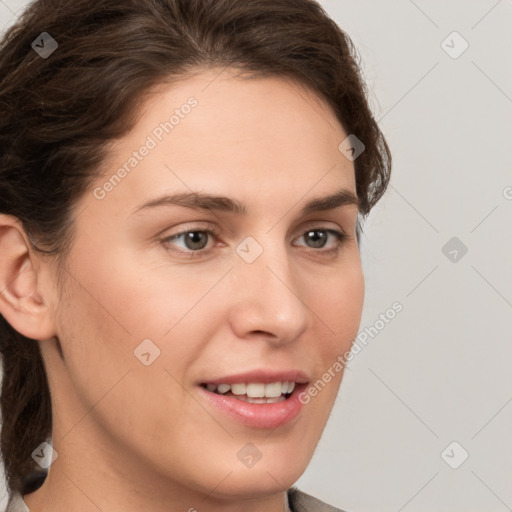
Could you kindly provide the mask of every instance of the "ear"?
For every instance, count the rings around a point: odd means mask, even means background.
[[[0,312],[10,325],[21,334],[29,338],[39,340],[49,339],[56,334],[50,309],[38,287],[41,265],[37,255],[33,250],[28,237],[19,220],[12,216],[0,214]]]

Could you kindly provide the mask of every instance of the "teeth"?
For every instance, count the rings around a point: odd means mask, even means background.
[[[261,383],[249,383],[246,387],[246,393],[248,397],[255,398],[261,398],[265,396],[265,384]]]
[[[231,391],[234,395],[252,403],[272,403],[277,400],[268,401],[264,399],[275,399],[281,397],[286,394],[290,394],[295,389],[295,382],[274,382],[272,383],[236,383],[230,384],[207,384],[208,391],[212,392],[216,392],[220,394],[225,394]]]
[[[275,403],[286,400],[284,396],[280,395],[279,397],[269,398],[254,398],[243,396],[245,397],[239,397],[240,400],[242,400],[246,401],[250,403]]]
[[[282,392],[282,387],[281,382],[277,382],[273,383],[269,383],[265,385],[264,394],[267,397],[277,397],[281,396]],[[288,386],[286,386],[286,389],[288,389]]]
[[[219,393],[223,394],[229,391],[231,387],[229,384],[222,384],[218,385],[218,389],[217,387]]]
[[[246,393],[246,387],[247,387],[245,383],[233,383],[231,386],[231,390],[233,394],[238,395],[245,395]]]

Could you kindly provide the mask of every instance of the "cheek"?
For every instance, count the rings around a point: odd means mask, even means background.
[[[204,309],[204,303],[201,299],[219,278],[215,275],[200,278],[190,272],[178,272],[176,268],[164,269],[159,265],[139,261],[133,256],[129,258],[119,254],[115,255],[105,250],[87,258],[75,258],[70,269],[71,276],[66,284],[66,298],[61,307],[60,336],[67,343],[64,349],[68,364],[68,370],[84,401],[91,404],[129,370],[133,372],[145,372],[141,377],[141,382],[153,389],[162,389],[162,380],[166,382],[172,378],[164,370],[168,369],[179,382],[184,381],[187,369],[200,354],[209,311]],[[149,351],[152,362],[148,367],[137,357]],[[141,397],[141,403],[147,402],[147,397]]]
[[[364,299],[365,284],[361,265],[359,259],[354,258],[353,264],[340,268],[338,272],[333,272],[323,279],[317,279],[321,286],[317,284],[316,291],[310,300],[318,319],[318,323],[323,327],[329,342],[324,345],[326,351],[331,357],[334,352],[344,351],[349,347],[357,335],[361,318]]]
[[[217,282],[225,269],[210,271],[200,274],[190,266],[175,266],[161,257],[152,258],[126,250],[114,259],[107,255],[100,255],[90,273],[83,277],[89,290],[93,290],[100,303],[111,313],[109,322],[115,321],[131,334],[132,339],[154,338],[158,341],[171,336],[174,328],[185,323],[212,286]]]
[[[343,271],[333,274],[330,279],[325,281],[325,286],[322,293],[317,293],[314,298],[314,311],[318,315],[317,332],[326,334],[317,336],[322,342],[317,342],[314,335],[308,337],[309,343],[314,343],[314,350],[311,354],[311,360],[316,360],[318,363],[315,369],[315,378],[320,380],[316,393],[314,390],[315,402],[314,407],[318,407],[317,413],[321,415],[332,405],[342,380],[345,361],[359,330],[364,298],[364,278],[361,265],[354,259],[354,265],[346,267]]]
[[[339,319],[336,325],[336,331],[342,333],[344,340],[348,339],[351,343],[355,339],[360,323],[363,307],[365,286],[363,273],[360,265],[356,265],[351,271],[346,273],[340,280],[339,302],[332,306],[337,310]]]
[[[199,339],[197,331],[188,333],[189,343],[182,343],[186,321],[179,322],[193,302],[191,297],[174,299],[172,289],[164,298],[165,288],[161,283],[149,281],[138,274],[121,273],[119,266],[115,269],[97,261],[90,278],[84,266],[67,284],[66,296],[71,300],[64,301],[60,309],[60,336],[65,344],[66,369],[72,389],[66,392],[66,406],[74,410],[70,412],[71,424],[77,424],[82,417],[87,417],[66,441],[72,445],[74,438],[91,425],[98,424],[106,434],[134,450],[145,450],[150,444],[154,449],[148,453],[164,452],[154,448],[167,445],[174,439],[183,439],[190,428],[187,418],[202,418],[202,412],[195,402],[187,399],[187,394],[179,384],[185,380],[186,369],[199,353],[192,343],[195,337]],[[150,352],[151,364],[145,365],[134,353],[143,341],[152,340],[154,345],[145,345],[145,352]],[[79,404],[73,400],[73,396],[79,397]],[[164,335],[177,322],[176,328]],[[159,353],[154,359],[155,346]]]

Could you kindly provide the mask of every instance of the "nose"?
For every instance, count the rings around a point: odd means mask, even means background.
[[[304,289],[300,285],[300,274],[298,269],[294,269],[285,246],[274,243],[259,246],[253,242],[245,247],[247,253],[240,252],[236,257],[235,268],[230,272],[232,292],[229,316],[230,323],[236,335],[241,339],[262,338],[274,345],[280,345],[294,341],[306,330],[311,320],[312,313],[308,307]],[[252,263],[246,255],[255,250],[262,251]]]

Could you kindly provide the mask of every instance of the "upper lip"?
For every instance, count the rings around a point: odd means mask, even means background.
[[[215,378],[205,380],[200,383],[205,384],[222,384],[245,383],[262,383],[285,382],[305,383],[309,382],[309,378],[304,372],[297,370],[285,370],[279,371],[264,369],[257,369],[251,371]]]

